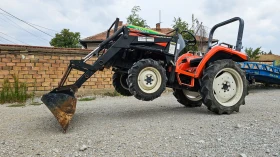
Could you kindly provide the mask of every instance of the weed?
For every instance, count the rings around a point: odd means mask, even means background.
[[[79,101],[91,101],[97,99],[94,97],[87,97],[83,98],[80,98]]]
[[[25,105],[26,104],[22,104],[18,103],[20,104],[13,104],[6,107],[24,107]]]
[[[102,95],[112,97],[121,96],[121,94],[120,94],[116,91],[112,92],[107,92]]]
[[[34,90],[32,91],[31,98],[31,102],[33,103],[34,102],[35,94],[36,87],[37,79],[35,79],[33,84]],[[35,103],[36,103],[36,102],[35,101]]]
[[[33,102],[35,101],[31,102],[31,104],[29,105],[38,106],[42,104],[43,103],[37,102]]]
[[[20,83],[18,78],[14,75],[13,76],[13,80],[15,80],[11,83],[8,78],[5,78],[3,83],[2,85],[2,89],[0,92],[0,104],[8,103],[19,102],[26,102],[27,98],[31,97],[30,96],[27,92],[27,87],[26,83]]]

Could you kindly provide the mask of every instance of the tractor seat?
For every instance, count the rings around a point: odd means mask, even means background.
[[[199,57],[201,58],[197,58],[190,60],[190,67],[197,67],[203,58],[204,57]]]

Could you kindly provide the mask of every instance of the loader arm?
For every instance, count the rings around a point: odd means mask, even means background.
[[[117,31],[111,36],[105,40],[94,50],[87,55],[81,60],[71,60],[69,65],[57,88],[56,88],[49,93],[42,96],[41,100],[49,109],[56,118],[62,127],[65,133],[67,129],[70,121],[75,112],[76,108],[76,104],[77,100],[74,95],[84,82],[88,80],[96,71],[101,70],[105,67],[115,55],[123,48],[129,48],[129,44],[124,43],[131,43],[134,38],[128,38],[128,29],[125,27],[123,27]],[[72,69],[76,69],[85,73],[73,84],[64,86],[65,83]],[[98,59],[91,65],[85,62],[94,56],[98,56]],[[107,49],[108,42],[113,42],[111,46]],[[100,55],[99,53],[106,48],[106,52]]]
[[[122,49],[124,40],[130,40],[124,38],[124,35],[121,35],[119,39],[101,56],[91,65],[85,63],[86,61],[87,60],[94,56],[97,55],[100,50],[100,48],[98,48],[92,53],[96,55],[94,55],[90,56],[89,58],[85,58],[81,60],[71,60],[68,69],[76,69],[85,72],[85,73],[72,85],[78,88],[80,88],[85,81],[89,78],[97,71],[103,69],[106,64]],[[57,90],[63,86],[68,75],[66,75],[62,78],[60,85]],[[101,48],[102,44],[102,42],[100,45]],[[105,42],[107,41],[104,41],[105,45],[106,44]],[[110,41],[109,39],[108,42]]]
[[[103,68],[108,62],[113,57],[117,54],[123,45],[120,44],[124,42],[123,40],[129,40],[123,36],[125,36],[125,34],[121,34],[121,33],[125,32],[124,29],[126,28],[121,28],[111,36],[102,42],[98,47],[83,58],[84,59],[78,60],[71,60],[69,65],[57,88],[54,89],[51,93],[64,91],[65,92],[67,91],[72,92],[76,92],[78,88],[80,88],[85,81],[89,78],[97,71]],[[72,69],[77,69],[75,70],[83,71],[84,73],[74,84],[65,86],[64,85]],[[106,52],[100,56],[98,58],[92,65],[86,63],[87,60],[94,56],[98,56],[100,51],[104,50],[104,46],[106,46],[109,42],[114,40],[120,34],[122,35],[119,38]]]

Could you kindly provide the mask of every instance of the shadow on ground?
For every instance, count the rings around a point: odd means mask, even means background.
[[[213,116],[214,114],[210,112],[204,107],[188,108],[183,106],[181,107],[176,106],[174,107],[166,106],[162,106],[156,105],[158,106],[141,106],[141,108],[133,106],[120,110],[117,105],[110,109],[102,107],[103,108],[92,107],[91,109],[85,108],[79,108],[78,106],[76,113],[72,119],[68,130],[74,130],[73,128],[77,129],[86,125],[90,127],[89,123],[95,123],[98,121],[107,122],[105,121],[119,120],[117,121],[124,120],[132,120],[151,119],[163,117],[168,117],[184,115],[195,115],[199,116],[204,115],[209,115]],[[43,132],[49,132],[53,133],[62,132],[61,126],[58,123],[54,116],[50,113],[37,118],[37,124],[38,124],[36,128]],[[93,129],[89,128],[87,129]]]

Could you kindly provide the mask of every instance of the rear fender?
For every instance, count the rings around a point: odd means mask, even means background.
[[[234,61],[242,62],[243,61],[248,61],[248,57],[245,53],[234,50],[226,47],[221,46],[217,46],[213,48],[203,57],[203,58],[198,66],[196,70],[195,76],[193,77],[198,78],[200,78],[205,67],[211,63],[217,60],[226,59],[231,59]]]

